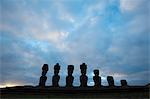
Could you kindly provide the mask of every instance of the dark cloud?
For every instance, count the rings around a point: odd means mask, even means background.
[[[146,1],[139,0],[129,9],[128,3],[132,1],[128,0],[122,0],[104,1],[106,0],[92,2],[90,1],[85,2],[81,0],[82,1],[74,1],[70,2],[64,1],[59,2],[53,1],[22,1],[18,0],[14,1],[6,0],[2,0],[2,16],[1,14],[2,22],[0,23],[1,41],[1,51],[0,55],[1,59],[1,78],[0,83],[4,85],[9,82],[16,83],[37,85],[39,78],[41,74],[41,68],[44,63],[49,64],[49,68],[47,85],[51,85],[51,79],[53,75],[53,67],[58,61],[62,67],[60,73],[61,77],[60,84],[65,86],[65,78],[67,74],[67,65],[71,64],[75,65],[74,75],[75,79],[74,85],[79,85],[79,81],[80,71],[79,67],[82,62],[86,62],[88,66],[87,74],[89,78],[88,84],[90,85],[94,84],[92,78],[94,69],[100,69],[100,73],[103,79],[103,84],[107,86],[106,77],[110,75],[114,76],[117,85],[119,85],[119,80],[123,79],[127,79],[129,82],[129,84],[145,84],[149,82],[149,52],[148,48],[149,42],[149,34],[148,20],[148,9],[143,7]]]

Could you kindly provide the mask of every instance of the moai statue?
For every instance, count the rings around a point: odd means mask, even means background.
[[[66,78],[66,87],[73,87],[73,83],[74,77],[72,75],[74,68],[74,66],[72,65],[68,65],[68,69],[67,67],[68,71],[68,76]]]
[[[59,87],[59,83],[60,77],[58,74],[60,69],[60,66],[58,62],[54,67],[54,75],[52,79],[52,86],[55,87]]]
[[[44,64],[42,68],[42,76],[40,77],[39,86],[41,87],[45,87],[45,84],[47,79],[46,74],[48,70],[48,64]]]
[[[124,80],[119,81],[121,82],[121,87],[127,87],[128,85],[127,86],[127,82],[128,81]]]
[[[95,83],[94,87],[97,88],[99,88],[101,85],[101,77],[99,75],[99,69],[98,71],[97,69],[93,71],[95,75],[96,76],[93,76],[94,83]]]
[[[87,85],[88,77],[86,75],[87,65],[84,63],[80,65],[81,72],[80,81],[80,87],[87,87]]]
[[[108,80],[109,87],[114,87],[114,80],[112,76],[107,76],[107,82]]]

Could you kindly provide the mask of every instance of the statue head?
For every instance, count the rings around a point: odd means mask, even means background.
[[[88,66],[84,63],[80,65],[81,72],[82,74],[86,74],[87,67]]]
[[[49,67],[48,69],[48,64],[44,64],[42,68],[43,71],[48,71]]]
[[[96,69],[93,71],[96,77],[97,76],[99,75],[99,71],[100,70]]]
[[[54,74],[56,74],[56,76],[59,72],[60,68],[60,66],[58,62],[55,66],[54,64]]]
[[[67,67],[68,71],[68,75],[72,75],[74,68],[74,66],[72,65],[68,65],[68,69]]]
[[[127,82],[128,81],[124,80],[119,81],[121,82],[121,86],[127,86]]]
[[[114,81],[113,76],[107,76],[107,79],[109,86],[114,86]]]

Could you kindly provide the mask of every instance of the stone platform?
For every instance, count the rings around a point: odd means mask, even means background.
[[[70,99],[149,99],[149,91],[150,87],[148,85],[146,86],[130,86],[122,88],[121,86],[110,87],[108,86],[103,86],[100,88],[89,87],[89,86],[86,88],[74,87],[70,88],[62,87],[55,88],[51,86],[46,86],[45,88],[41,88],[33,86],[22,86],[10,87],[2,88],[0,89],[1,93],[1,99],[50,99],[48,98],[55,99],[63,99],[61,98]]]

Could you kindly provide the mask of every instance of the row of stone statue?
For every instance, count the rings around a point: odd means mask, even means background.
[[[81,74],[80,79],[80,87],[87,87],[87,84],[88,78],[86,74],[87,69],[87,65],[84,63],[80,65]],[[55,87],[59,87],[59,82],[60,78],[59,74],[60,66],[58,62],[54,67],[54,76],[52,78],[52,86]],[[68,65],[68,76],[66,78],[66,87],[73,87],[73,85],[74,77],[72,76],[74,68],[74,66],[72,65]],[[41,87],[45,87],[45,84],[47,79],[46,74],[48,70],[48,64],[44,64],[42,68],[42,76],[40,77],[39,86]],[[98,71],[97,69],[93,71],[95,76],[93,76],[94,86],[94,87],[98,88],[101,87],[101,77],[99,75],[99,69]],[[114,80],[112,76],[107,76],[107,80],[110,87],[114,87]],[[127,83],[126,80],[121,80],[121,86],[123,87],[127,87]]]

